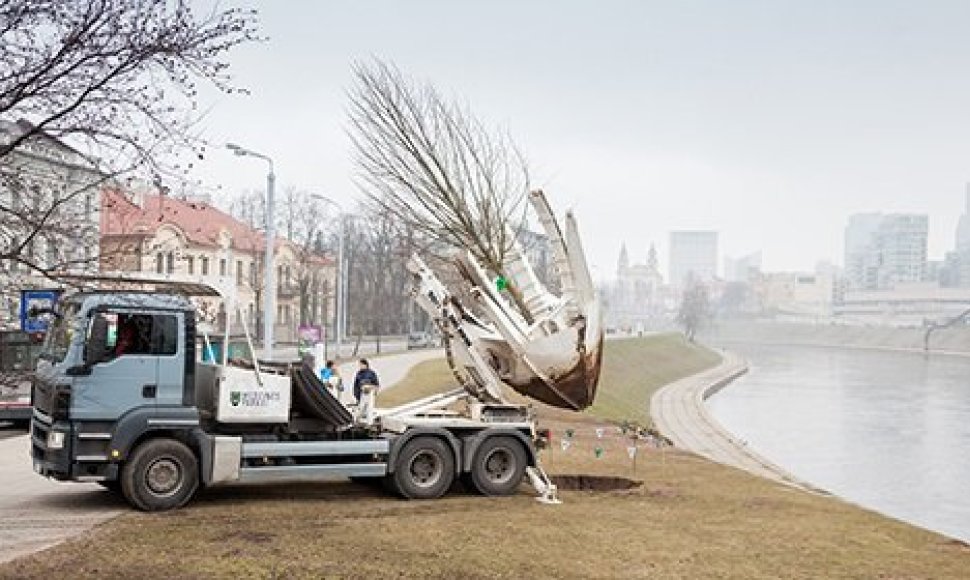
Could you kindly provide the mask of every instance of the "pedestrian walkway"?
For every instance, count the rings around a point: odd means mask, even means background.
[[[708,411],[703,401],[747,371],[747,362],[734,355],[724,351],[720,365],[701,373],[676,381],[656,392],[651,399],[650,414],[659,431],[673,442],[676,447],[692,452],[715,462],[739,468],[759,476],[783,483],[803,487],[810,486],[795,479],[783,469],[754,452],[725,429]]]

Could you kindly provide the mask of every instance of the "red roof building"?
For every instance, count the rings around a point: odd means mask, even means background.
[[[236,317],[246,316],[252,330],[261,324],[265,243],[264,233],[207,203],[154,194],[133,194],[114,189],[103,191],[101,199],[101,270],[107,272],[145,272],[170,276],[174,279],[201,280],[227,287],[235,286],[239,308]],[[328,257],[281,238],[277,238],[274,253],[277,287],[277,309],[275,333],[278,341],[295,340],[297,325],[308,324],[329,327],[333,317],[334,262]],[[204,317],[217,326],[224,324],[226,306],[215,300],[200,304]]]

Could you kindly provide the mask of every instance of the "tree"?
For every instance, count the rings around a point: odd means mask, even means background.
[[[311,192],[291,187],[284,189],[283,197],[284,203],[279,216],[281,222],[279,230],[284,233],[287,240],[291,243],[296,255],[296,281],[298,296],[299,323],[304,324],[324,321],[314,319],[314,314],[318,309],[320,296],[329,290],[330,282],[323,274],[327,258],[325,250],[328,238],[339,234],[339,223],[336,215],[327,211],[329,206],[316,200]],[[324,304],[323,312],[328,311]]]
[[[191,133],[201,83],[228,92],[235,90],[229,83],[226,55],[236,45],[256,39],[254,11],[236,9],[218,10],[196,15],[187,0],[5,0],[0,6],[0,118],[19,121],[0,138],[0,190],[8,193],[0,198],[0,258],[49,275],[57,269],[32,259],[28,250],[36,238],[49,233],[76,198],[137,169],[159,182],[163,175],[191,168],[192,162],[177,163],[183,151],[200,158],[205,150]],[[44,191],[34,190],[24,160],[31,157],[29,150],[43,142],[56,143],[85,159],[89,170],[81,181],[66,179]]]
[[[515,236],[524,216],[524,201],[529,189],[529,169],[521,153],[506,133],[490,130],[463,106],[445,99],[431,84],[418,85],[406,78],[393,66],[379,60],[369,64],[358,63],[354,68],[355,85],[350,91],[350,137],[354,145],[358,182],[374,211],[390,215],[432,243],[467,250],[493,275],[504,276],[506,259],[515,242]],[[530,316],[516,288],[509,287],[510,292],[525,317]]]
[[[354,298],[348,302],[348,333],[358,336],[358,343],[364,334],[373,335],[377,342],[377,349],[380,353],[382,337],[391,334],[399,334],[407,331],[410,308],[409,284],[412,277],[406,269],[406,263],[414,244],[413,233],[390,216],[381,214],[365,219],[348,219],[346,223],[345,253],[347,262],[348,292]]]
[[[720,302],[720,310],[723,316],[728,317],[738,316],[744,312],[750,300],[751,292],[750,284],[746,282],[734,281],[726,284],[723,291]]]
[[[297,320],[300,324],[320,323],[325,321],[317,318],[316,313],[321,311],[325,314],[329,309],[326,303],[321,303],[321,298],[330,293],[332,284],[324,271],[328,260],[336,253],[336,237],[340,231],[336,215],[327,212],[328,206],[316,200],[311,192],[293,187],[283,189],[278,209],[274,214],[276,230],[287,242],[295,257],[292,285],[282,278],[277,280],[277,284],[287,292],[295,291],[298,297]],[[253,230],[265,230],[265,192],[258,190],[247,190],[227,200],[228,211],[234,217],[247,225]],[[246,278],[245,284],[253,291],[256,305],[262,304],[263,288],[264,244],[260,243],[253,253],[253,267],[257,275]],[[256,307],[256,327],[260,330],[261,320],[260,305]]]
[[[689,341],[693,342],[697,331],[710,317],[709,295],[707,287],[698,280],[691,278],[687,283],[676,318],[678,323],[684,328],[684,332]]]

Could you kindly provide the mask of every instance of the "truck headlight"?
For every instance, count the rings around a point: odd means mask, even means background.
[[[47,437],[47,447],[50,449],[62,449],[64,446],[65,433],[60,431],[49,431]]]

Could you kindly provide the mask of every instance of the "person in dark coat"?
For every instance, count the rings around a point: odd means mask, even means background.
[[[360,359],[359,364],[359,368],[354,380],[354,395],[358,403],[360,404],[362,392],[364,385],[370,385],[379,386],[379,380],[377,374],[369,366],[367,359]]]

